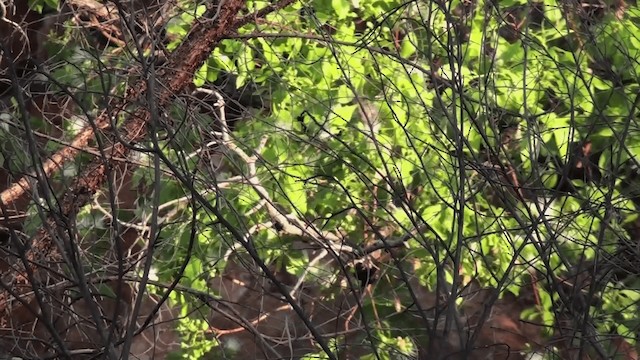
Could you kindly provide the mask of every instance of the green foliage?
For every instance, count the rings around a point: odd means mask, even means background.
[[[353,247],[366,246],[372,235],[366,232],[371,222],[376,226],[390,225],[390,236],[401,236],[420,222],[427,228],[407,242],[405,250],[421,285],[435,290],[440,268],[451,283],[454,279],[521,294],[523,275],[544,269],[550,277],[568,271],[581,260],[601,260],[602,254],[616,252],[624,226],[638,217],[631,196],[637,196],[637,182],[619,169],[637,166],[640,147],[636,118],[640,13],[631,6],[622,21],[609,14],[590,27],[592,37],[577,29],[559,1],[545,0],[542,19],[525,21],[514,38],[505,37],[503,15],[494,3],[481,0],[466,14],[445,9],[430,2],[317,0],[293,5],[267,17],[263,23],[246,25],[237,32],[247,38],[223,40],[193,77],[196,87],[215,82],[223,71],[235,74],[235,88],[253,82],[270,94],[271,112],[235,124],[229,140],[250,158],[222,149],[224,171],[207,173],[201,160],[184,155],[202,150],[204,135],[212,131],[217,113],[193,116],[191,123],[160,130],[162,155],[192,177],[191,189],[169,177],[161,181],[160,204],[198,192],[209,205],[186,211],[160,230],[169,245],[158,247],[159,279],[171,281],[188,258],[180,277],[182,286],[206,292],[206,276],[220,273],[227,261],[226,252],[249,243],[266,263],[283,261],[291,274],[304,275],[311,258],[293,247],[291,238],[278,232],[270,207],[324,231],[342,234]],[[79,89],[83,106],[94,109],[103,94],[121,79],[95,76],[102,64],[89,52],[75,51],[66,66],[57,67],[52,75],[62,84]],[[603,309],[592,309],[593,317],[607,319],[597,326],[601,333],[613,328],[623,336],[635,327],[636,289],[609,287],[602,293]],[[413,338],[390,322],[369,320],[379,357],[372,354],[364,358],[407,359],[417,350]],[[182,328],[188,356],[198,358],[218,345],[199,336],[207,325],[188,315],[193,304],[183,297],[172,300],[184,305]],[[589,140],[590,155],[597,154],[600,179],[566,179],[567,164],[575,163],[575,146]],[[188,34],[192,24],[206,9],[185,0],[182,12],[168,23],[167,32],[174,38],[167,48],[173,51]],[[539,305],[522,313],[523,318],[544,324],[550,335],[559,298],[539,287]],[[363,305],[365,313],[392,317],[397,311],[391,294],[382,294]],[[535,198],[523,201],[501,173],[516,172],[520,190],[536,192]],[[153,168],[142,168],[136,171],[136,184],[151,183]],[[177,100],[170,112],[176,119],[193,115]],[[141,196],[136,214],[149,213],[151,195]],[[267,5],[266,1],[248,1],[249,10]],[[499,1],[502,10],[525,2]],[[506,129],[515,129],[511,144],[504,141]],[[123,65],[126,59],[108,59],[109,66]],[[406,289],[399,289],[397,297],[409,299]],[[85,224],[96,215],[85,209]],[[332,349],[341,346],[338,338],[330,340]],[[558,189],[566,181],[572,192]],[[221,186],[220,179],[237,178]],[[173,171],[163,163],[162,172]],[[75,126],[67,120],[66,130]]]
[[[315,12],[299,17],[297,4],[276,18],[301,33],[311,31],[341,43],[330,43],[299,37],[260,38],[244,44],[226,40],[212,59],[225,59],[225,68],[235,70],[242,80],[251,78],[272,86],[274,107],[270,117],[238,126],[235,133],[249,153],[256,147],[259,133],[268,136],[258,175],[274,202],[304,219],[329,218],[321,225],[329,229],[340,228],[353,241],[363,241],[360,224],[366,215],[405,229],[418,217],[431,226],[421,241],[411,240],[408,244],[415,257],[422,260],[417,272],[423,285],[434,286],[436,261],[424,246],[439,243],[439,259],[463,246],[460,262],[464,271],[487,286],[499,286],[518,294],[517,282],[504,287],[505,280],[530,269],[544,266],[537,242],[551,241],[558,245],[546,260],[556,274],[568,270],[564,260],[595,259],[597,250],[615,251],[614,234],[604,231],[604,240],[597,237],[609,198],[626,221],[634,209],[619,183],[597,185],[575,182],[579,192],[558,198],[544,209],[516,204],[516,214],[495,215],[497,208],[480,192],[471,199],[468,210],[461,213],[456,204],[460,189],[476,186],[476,177],[451,154],[458,148],[457,133],[462,130],[462,150],[468,159],[476,158],[485,149],[493,149],[523,171],[521,179],[530,178],[543,168],[544,172],[536,184],[549,189],[557,185],[560,163],[538,164],[540,156],[565,162],[573,156],[571,144],[587,139],[592,140],[595,152],[604,150],[599,167],[605,176],[616,176],[616,168],[637,155],[638,137],[630,135],[638,129],[627,119],[637,85],[619,87],[607,76],[592,71],[593,63],[606,60],[620,79],[635,79],[637,27],[633,13],[621,23],[609,17],[602,21],[593,45],[579,50],[565,46],[575,40],[558,2],[546,1],[543,21],[527,30],[526,38],[508,41],[493,30],[503,26],[497,13],[472,12],[468,39],[458,48],[452,46],[456,40],[431,30],[445,27],[446,18],[444,9],[435,8],[427,29],[397,14],[419,14],[426,10],[424,4],[386,1],[372,3],[341,1],[310,3]],[[437,74],[446,82],[462,78],[463,92],[446,86],[440,94],[433,89],[428,71],[437,57],[456,58],[456,62],[443,61]],[[508,123],[521,129],[516,150],[500,150],[501,127],[506,115],[510,113]],[[240,189],[234,207],[243,212],[262,201],[250,188]],[[541,291],[541,306],[531,314],[540,317],[550,328],[554,319],[550,295]],[[402,199],[414,183],[424,185],[424,191],[416,195],[417,212]],[[278,237],[256,236],[265,248],[285,248]],[[366,34],[356,33],[355,19],[376,19],[380,21],[376,28],[368,21]],[[397,48],[398,57],[387,55],[396,45],[395,30],[407,32]],[[355,215],[343,209],[371,209],[373,189],[377,209]],[[608,312],[621,311],[615,300],[606,299]],[[375,114],[361,115],[362,108],[369,106],[376,109]],[[544,212],[550,220],[543,224],[534,218]],[[281,30],[275,25],[261,30],[277,33]],[[255,30],[251,24],[240,31],[247,34]],[[384,325],[376,335],[384,338]],[[488,5],[479,0],[477,9]],[[253,216],[247,222],[259,221]]]
[[[167,358],[172,360],[185,359],[194,360],[199,359],[203,359],[214,347],[218,346],[218,342],[214,339],[207,338],[206,334],[208,333],[209,325],[207,321],[189,316],[190,307],[189,304],[183,296],[173,295],[178,293],[172,293],[173,301],[183,305],[180,320],[176,330],[182,335],[182,352],[172,354]]]
[[[28,3],[30,9],[33,9],[38,12],[41,13],[46,9],[58,9],[59,5],[59,0],[29,0]]]

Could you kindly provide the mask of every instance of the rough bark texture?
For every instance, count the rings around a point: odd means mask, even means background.
[[[187,38],[159,69],[131,69],[140,76],[129,86],[125,98],[113,97],[92,124],[81,131],[68,146],[49,157],[43,164],[41,174],[45,181],[67,161],[73,159],[99,136],[106,136],[114,141],[105,151],[107,158],[95,158],[68,188],[40,231],[31,239],[18,237],[14,234],[5,234],[7,246],[1,248],[2,290],[0,294],[0,348],[14,355],[29,358],[90,358],[103,351],[117,357],[121,348],[122,331],[131,320],[129,312],[137,293],[134,284],[111,280],[100,284],[94,279],[88,284],[89,294],[71,295],[69,291],[77,286],[68,276],[82,270],[73,268],[74,255],[67,252],[76,247],[75,216],[81,207],[90,202],[122,159],[126,159],[133,145],[146,139],[148,122],[152,121],[149,101],[160,110],[192,83],[193,75],[224,36],[232,33],[247,20],[237,16],[244,5],[243,0],[227,0],[219,7],[213,4],[194,25]],[[21,91],[8,79],[21,75],[15,71],[28,65],[25,60],[36,55],[29,46],[40,49],[39,42],[43,39],[38,27],[39,15],[29,10],[26,0],[17,2],[11,14],[19,14],[9,22],[0,21],[0,32],[10,36],[3,38],[0,61],[1,93]],[[173,330],[175,315],[166,304],[157,304],[157,298],[143,293],[142,309],[136,321],[141,325],[148,316],[154,317],[151,326],[137,335],[129,353],[133,358],[162,359],[171,350],[176,350],[177,339]],[[0,197],[4,210],[31,196],[33,175],[26,175],[5,188]],[[113,8],[88,1],[70,0],[67,5],[86,15],[88,20],[115,15]],[[119,117],[124,110],[129,114],[119,129],[111,128],[111,119]],[[273,11],[292,2],[287,0],[268,7]],[[134,11],[149,11],[149,4],[143,4]],[[119,136],[108,136],[115,131]]]

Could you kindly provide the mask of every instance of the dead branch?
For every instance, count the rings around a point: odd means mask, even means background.
[[[92,125],[83,129],[70,146],[53,155],[44,165],[47,177],[61,167],[64,162],[75,157],[81,149],[85,148],[97,130],[108,130],[111,125],[111,120],[132,104],[144,103],[150,86],[154,88],[156,84],[162,84],[161,90],[153,99],[159,108],[167,105],[175,94],[181,92],[191,83],[194,73],[206,60],[221,39],[235,32],[244,21],[236,17],[244,5],[242,0],[227,0],[219,6],[210,7],[205,13],[202,18],[195,22],[191,32],[169,59],[167,64],[154,75],[152,68],[141,69],[142,76],[131,86],[123,100],[113,98]],[[39,231],[25,255],[26,263],[16,269],[11,269],[16,273],[12,281],[0,294],[0,323],[7,323],[13,307],[29,301],[30,296],[25,296],[36,281],[41,282],[60,275],[37,265],[42,264],[52,266],[63,259],[63,255],[52,237],[54,231],[60,236],[65,237],[65,229],[71,228],[66,221],[73,218],[80,208],[88,203],[105,180],[113,161],[107,159],[99,158],[94,160],[74,182],[64,194],[62,198],[59,214],[50,216],[45,226]],[[109,159],[127,157],[133,144],[143,141],[147,134],[147,126],[151,118],[148,108],[140,107],[132,115],[128,116],[124,123],[117,131],[117,142],[107,151]],[[30,187],[26,176],[0,195],[1,201],[10,202]],[[273,11],[290,4],[294,0],[284,0],[269,8]],[[208,20],[215,17],[216,21]]]

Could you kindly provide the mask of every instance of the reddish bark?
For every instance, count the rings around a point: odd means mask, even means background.
[[[119,159],[126,159],[131,149],[130,145],[143,141],[147,134],[147,129],[151,116],[148,109],[139,105],[146,103],[148,83],[163,84],[153,98],[159,108],[168,105],[174,96],[191,84],[194,72],[204,63],[220,40],[254,18],[238,17],[245,4],[243,0],[227,0],[219,9],[215,6],[205,12],[204,19],[215,17],[215,21],[196,21],[189,35],[168,60],[165,65],[146,79],[142,78],[131,84],[124,99],[112,98],[106,107],[94,121],[93,127],[86,127],[75,137],[71,144],[51,156],[43,165],[44,173],[47,178],[60,169],[65,162],[76,157],[96,136],[94,128],[102,132],[117,131],[120,136],[112,138],[123,139],[103,151],[108,155],[107,159],[98,158],[88,165],[63,195],[59,211],[52,215],[30,243],[24,255],[20,257],[5,248],[2,259],[4,268],[3,289],[0,293],[0,327],[7,329],[2,337],[15,342],[14,349],[31,350],[30,354],[50,354],[53,348],[61,349],[55,341],[45,344],[50,337],[60,333],[63,342],[76,339],[80,336],[89,336],[93,345],[99,336],[92,336],[85,324],[77,327],[76,335],[70,335],[59,329],[51,329],[47,325],[55,322],[53,318],[40,318],[47,315],[72,314],[67,307],[58,307],[66,298],[54,286],[64,281],[61,264],[65,258],[54,238],[75,242],[73,231],[73,219],[80,208],[89,202],[104,183],[107,175],[118,165]],[[30,191],[30,178],[26,176],[14,183],[0,194],[0,199],[7,205],[13,204]],[[72,310],[77,315],[87,314],[88,305],[102,307],[105,313],[113,313],[115,306],[99,296],[88,304],[78,303]],[[119,116],[122,111],[132,111],[119,129],[111,129],[111,119]],[[33,288],[47,288],[43,309],[36,303]],[[255,16],[262,16],[289,4],[292,0],[287,0],[266,7]],[[132,297],[121,293],[123,304],[131,304]],[[9,46],[18,57],[23,56],[13,43]],[[33,329],[25,334],[20,334],[19,329]],[[143,311],[154,306],[143,304]],[[40,340],[45,341],[44,345],[34,346]],[[24,339],[35,337],[36,342]],[[76,345],[69,343],[70,350]],[[25,6],[26,1],[17,2]],[[80,346],[90,345],[80,342]],[[2,63],[3,69],[8,65]]]

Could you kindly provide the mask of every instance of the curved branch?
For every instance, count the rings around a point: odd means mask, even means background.
[[[195,72],[204,63],[221,39],[237,30],[246,21],[236,16],[244,6],[243,0],[226,0],[219,6],[211,6],[200,19],[196,20],[190,33],[169,59],[168,63],[154,77],[153,66],[143,65],[142,76],[130,87],[124,99],[113,99],[91,126],[85,127],[69,146],[53,155],[44,165],[48,176],[61,167],[64,162],[75,157],[89,142],[98,130],[110,128],[112,118],[132,104],[141,103],[143,99],[148,99],[147,93],[149,82],[154,81],[163,84],[161,92],[153,98],[159,108],[169,104],[174,95],[184,90],[192,81]],[[29,278],[38,279],[45,279],[58,276],[53,268],[49,270],[36,264],[52,265],[64,257],[59,248],[51,237],[51,229],[56,229],[60,227],[62,219],[72,218],[82,206],[87,204],[106,179],[115,158],[126,158],[134,144],[144,140],[147,134],[147,127],[152,118],[147,108],[140,108],[125,120],[124,124],[116,131],[116,139],[120,140],[109,149],[107,158],[96,158],[64,193],[59,214],[50,216],[46,224],[38,233],[26,253],[26,263],[23,270],[17,270],[12,284],[0,293],[0,323],[9,323],[11,315],[11,291],[27,298],[31,288],[40,284],[30,284]],[[29,177],[26,176],[0,195],[1,201],[9,203],[29,188]],[[290,4],[293,0],[284,0],[269,6],[270,12]],[[36,276],[31,277],[24,275],[31,270]]]

